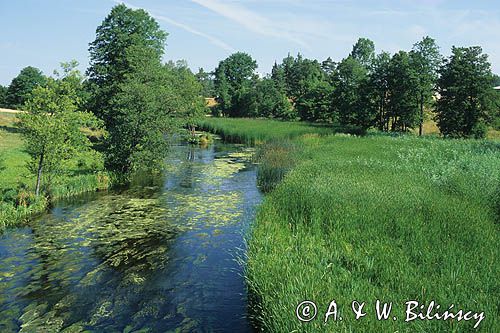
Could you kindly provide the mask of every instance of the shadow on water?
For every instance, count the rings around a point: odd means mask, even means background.
[[[0,332],[136,332],[165,332],[169,331],[192,332],[250,332],[251,328],[246,318],[247,304],[242,268],[235,260],[244,248],[243,238],[260,197],[255,184],[255,170],[249,162],[252,151],[242,146],[218,144],[205,149],[179,145],[173,148],[167,163],[165,175],[152,180],[142,180],[127,190],[104,194],[89,194],[75,199],[58,202],[52,210],[27,227],[9,230],[0,237]]]

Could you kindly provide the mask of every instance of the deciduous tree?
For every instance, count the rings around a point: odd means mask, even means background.
[[[492,81],[491,65],[488,61],[488,56],[482,53],[481,47],[453,47],[451,56],[444,63],[440,70],[441,75],[438,84],[440,97],[437,102],[437,120],[441,133],[447,136],[460,137],[484,137],[486,133],[486,123],[494,111]]]

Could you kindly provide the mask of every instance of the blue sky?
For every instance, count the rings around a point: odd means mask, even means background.
[[[377,51],[385,50],[392,53],[401,49],[409,50],[414,43],[426,35],[435,38],[445,55],[449,54],[452,45],[461,46],[481,45],[488,55],[494,71],[500,74],[500,0],[487,1],[407,0],[396,1],[388,0],[368,1],[326,0],[126,0],[125,4],[145,9],[157,19],[162,28],[169,33],[164,60],[185,59],[194,70],[201,66],[210,71],[223,59],[235,51],[244,51],[249,53],[258,61],[260,73],[268,73],[275,60],[280,61],[289,53],[302,53],[305,57],[323,60],[329,56],[338,61],[348,54],[358,37],[367,37],[375,42]],[[7,85],[23,67],[30,65],[40,68],[46,74],[51,74],[61,61],[78,60],[83,71],[88,63],[88,43],[95,38],[95,30],[116,3],[111,0],[47,0],[43,1],[27,0],[0,0],[0,12],[2,32],[0,36],[0,84]]]

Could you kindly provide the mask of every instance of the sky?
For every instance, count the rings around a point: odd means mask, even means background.
[[[336,62],[348,55],[359,36],[375,41],[377,52],[384,51],[394,53],[400,50],[410,50],[413,44],[428,35],[435,39],[444,55],[449,55],[452,46],[481,46],[488,55],[494,72],[500,74],[500,1],[438,0],[361,0],[128,0],[123,2],[133,8],[142,8],[149,12],[169,34],[165,51],[164,61],[184,59],[195,72],[201,66],[207,71],[213,70],[220,61],[237,51],[248,52],[259,64],[258,73],[268,73],[275,61],[280,62],[288,53],[295,55],[300,52],[304,57],[323,60],[330,56]],[[95,39],[95,30],[114,6],[122,1],[102,0],[0,0],[0,84],[8,85],[21,69],[27,66],[39,67],[46,75],[51,75],[61,62],[77,59],[83,72],[88,65],[88,44]]]

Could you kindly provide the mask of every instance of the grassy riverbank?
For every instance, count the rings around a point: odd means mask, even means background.
[[[470,331],[476,321],[419,321],[405,322],[405,301],[414,300],[427,304],[432,300],[440,304],[442,313],[453,303],[455,310],[484,311],[486,318],[479,324],[482,331],[491,332],[500,330],[496,317],[499,311],[499,236],[498,223],[500,211],[500,148],[498,143],[468,140],[445,140],[433,138],[373,136],[357,137],[340,135],[323,137],[309,135],[284,143],[269,144],[276,153],[262,153],[261,167],[269,171],[259,180],[276,182],[276,175],[268,170],[294,165],[281,183],[265,198],[249,240],[247,275],[254,313],[264,331],[277,332],[359,331],[364,332],[389,331],[409,332]],[[318,317],[309,323],[300,323],[295,316],[296,306],[305,299],[314,301],[318,307]],[[374,303],[377,299],[394,304],[391,319],[386,321],[376,321]],[[323,323],[325,312],[332,298],[337,301],[343,321]],[[356,321],[351,310],[352,300],[366,303],[366,317]],[[232,134],[241,128],[245,136],[249,137],[248,120],[232,121]]]
[[[310,124],[303,122],[286,122],[275,120],[241,118],[237,119],[233,118],[206,118],[198,124],[201,129],[220,135],[225,140],[229,142],[235,142],[252,144],[261,143],[272,140],[298,137],[305,134],[314,134],[326,135],[334,133],[333,129],[324,125]]]
[[[0,112],[0,232],[6,227],[21,223],[34,214],[41,213],[46,209],[49,202],[45,197],[35,197],[33,191],[35,178],[28,168],[29,156],[24,150],[22,137],[15,125],[16,115],[12,113]],[[102,163],[96,155],[87,156],[75,156],[67,173],[59,175],[52,180],[50,195],[53,200],[99,189],[106,189],[110,183],[109,177],[101,168]]]

